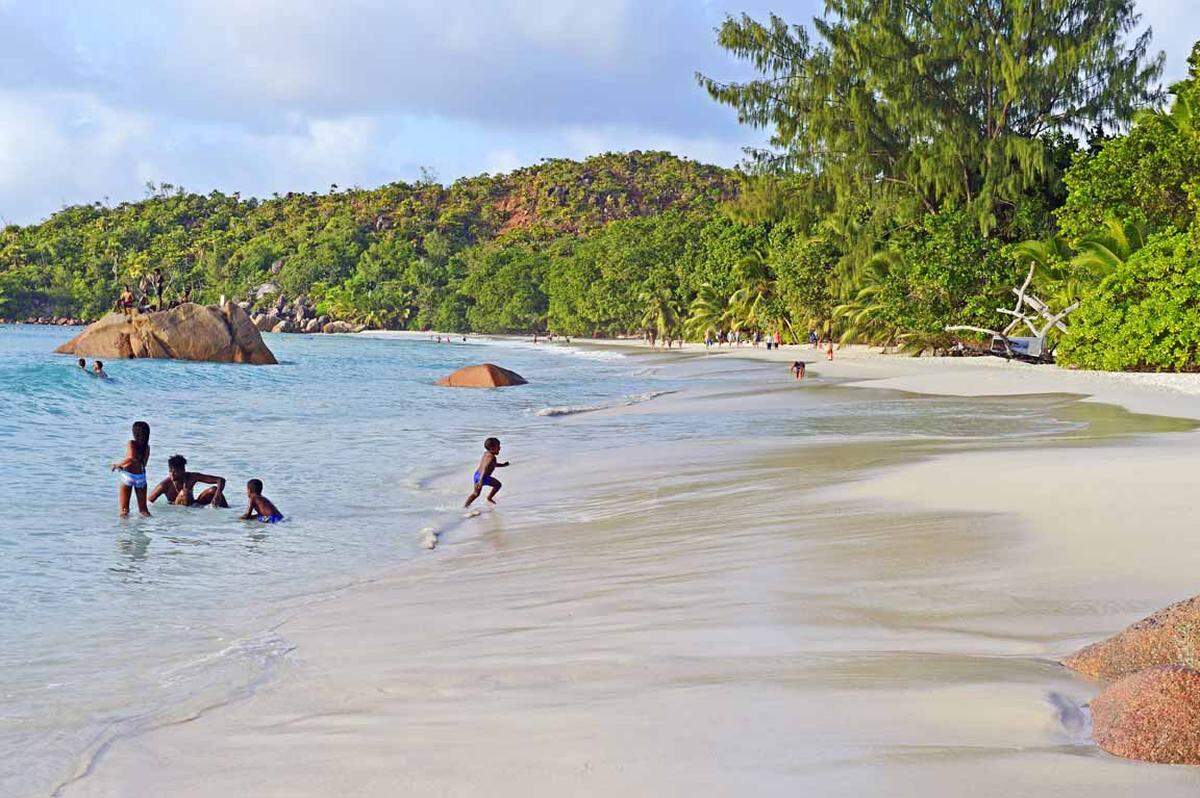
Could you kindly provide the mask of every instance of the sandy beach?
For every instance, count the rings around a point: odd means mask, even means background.
[[[1092,745],[1080,710],[1098,688],[1057,665],[1056,659],[1173,601],[1196,593],[1192,483],[1200,439],[1186,420],[1200,420],[1200,375],[1099,374],[1017,364],[991,359],[916,359],[845,348],[830,363],[810,347],[710,352],[694,345],[670,354],[642,353],[649,367],[668,367],[676,356],[706,370],[758,359],[737,395],[698,397],[682,393],[606,413],[661,413],[700,401],[718,426],[724,414],[751,414],[769,429],[779,407],[810,388],[969,398],[980,414],[1003,414],[1010,404],[1038,403],[1068,417],[1084,402],[1091,431],[1010,445],[796,445],[771,434],[733,446],[629,447],[589,458],[586,452],[557,452],[531,468],[500,506],[448,530],[437,550],[396,572],[338,593],[297,613],[276,631],[295,647],[273,679],[246,695],[101,749],[57,793],[64,796],[218,796],[840,795],[1119,796],[1138,788],[1158,796],[1195,795],[1200,783],[1195,769],[1136,764],[1105,755]],[[808,360],[812,384],[795,386],[785,364]]]

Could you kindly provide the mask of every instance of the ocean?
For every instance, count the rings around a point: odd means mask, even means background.
[[[45,795],[86,767],[111,741],[236,699],[272,678],[295,652],[278,628],[283,619],[327,595],[471,541],[470,521],[460,509],[486,436],[499,436],[513,466],[497,474],[506,482],[498,507],[536,505],[548,519],[573,497],[556,493],[551,462],[579,463],[635,441],[657,452],[682,443],[718,459],[722,442],[758,438],[790,446],[899,441],[948,447],[1023,440],[1081,430],[1087,423],[1052,412],[1064,402],[997,402],[981,415],[981,403],[848,389],[817,379],[796,385],[781,366],[718,356],[685,357],[479,338],[442,343],[414,336],[265,336],[281,365],[265,367],[162,361],[107,362],[108,381],[80,372],[72,358],[50,354],[73,330],[18,325],[0,327],[0,487],[6,503],[0,529],[0,743],[0,795]],[[183,453],[191,470],[227,477],[230,510],[152,506],[153,518],[118,518],[112,462],[121,458],[135,420],[151,423],[150,485],[165,477],[167,456]],[[434,379],[462,365],[492,361],[525,375],[530,385],[497,391],[444,389]],[[287,520],[273,526],[237,521],[248,478],[258,477]],[[728,410],[754,384],[778,393],[770,413]]]

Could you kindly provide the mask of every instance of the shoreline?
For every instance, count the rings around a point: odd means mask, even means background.
[[[303,672],[241,702],[222,707],[200,721],[158,729],[136,739],[120,740],[88,777],[66,786],[61,795],[217,794],[237,784],[265,795],[323,794],[349,784],[355,794],[384,795],[402,791],[442,791],[454,794],[515,794],[549,788],[598,795],[646,784],[630,778],[659,775],[658,794],[736,794],[748,785],[772,795],[821,787],[821,779],[785,771],[759,772],[752,757],[723,777],[710,770],[690,774],[666,759],[668,751],[685,760],[714,742],[699,732],[732,710],[717,693],[698,700],[692,693],[705,681],[704,634],[665,626],[652,633],[639,627],[653,618],[620,600],[609,581],[625,581],[599,540],[589,540],[581,553],[561,542],[543,517],[507,528],[505,520],[492,514],[472,541],[457,544],[453,565],[435,556],[407,566],[286,624]],[[1174,546],[1186,543],[1186,501],[1165,499],[1187,495],[1183,480],[1200,440],[1186,432],[1112,441],[1085,450],[1035,443],[1006,451],[972,449],[910,458],[907,462],[867,468],[872,478],[802,491],[806,502],[829,508],[828,523],[851,507],[851,517],[870,516],[873,521],[856,533],[883,542],[889,534],[880,507],[903,508],[902,528],[923,537],[913,518],[947,530],[943,545],[958,545],[963,529],[985,529],[1018,542],[1041,579],[1055,579],[1063,590],[1107,589],[1104,609],[1070,615],[1073,643],[1104,635],[1164,603],[1160,597],[1187,584],[1187,563],[1176,563],[1169,579],[1161,571],[1172,560],[1143,556],[1133,577],[1114,580],[1113,569],[1128,564],[1132,549],[1061,572],[1053,567],[1055,559],[1079,556],[1053,543],[1062,518],[1084,524],[1106,544],[1121,540],[1122,527],[1111,511],[1114,490],[1140,489],[1174,531],[1164,542]],[[832,364],[814,363],[811,375],[836,379],[843,386],[890,389],[934,396],[982,397],[1057,394],[1087,395],[1085,401],[1119,405],[1132,412],[1200,419],[1200,379],[1172,384],[1107,379],[1088,372],[1074,372],[986,359],[996,364],[972,368],[974,359],[939,358],[955,365],[930,365],[935,360],[847,353]],[[1016,654],[1001,641],[1015,637],[1023,640],[1015,650],[1036,661],[1063,655],[1048,640],[1064,641],[1062,628],[1010,628],[1014,618],[992,620],[980,615],[978,628],[938,630],[948,619],[931,606],[930,635],[946,664],[965,658],[944,681],[926,684],[961,702],[979,688],[957,684],[960,668],[992,669]],[[692,510],[688,518],[698,526],[661,539],[633,516],[611,508],[616,490],[629,487],[606,470],[606,481],[587,502],[603,504],[617,514],[598,526],[635,569],[644,569],[667,551],[674,567],[692,558],[688,545],[728,547]],[[1096,759],[1090,743],[1062,740],[1072,753],[1054,766],[1079,780],[1080,794],[1119,794],[1136,780],[1193,790],[1200,781],[1189,773]],[[563,693],[595,699],[609,689],[625,693],[630,675],[620,663],[623,650],[634,656],[645,645],[668,658],[681,657],[698,669],[694,677],[679,676],[607,708],[561,705]],[[733,569],[774,570],[757,559],[767,553],[751,541],[786,522],[787,513],[733,502],[728,517],[745,517],[753,536],[727,552]],[[679,727],[683,747],[665,743],[649,760],[630,751],[625,736],[641,739],[636,729],[659,717],[691,718],[698,728]],[[758,674],[753,688],[738,688],[737,694],[766,717],[773,732],[790,741],[796,728],[770,708],[774,677]],[[679,579],[670,568],[662,568],[649,581],[635,583],[654,602],[698,602],[702,616],[725,617],[692,586],[663,592],[656,579]],[[769,643],[788,627],[767,623],[742,642],[787,672],[789,657],[804,658],[804,649]],[[724,483],[728,492],[739,493],[780,478],[778,466],[761,464],[762,452],[732,456],[748,471]],[[1088,685],[1070,675],[1021,664],[1021,691],[1038,682],[1070,693],[1076,701],[1086,700]],[[946,716],[937,734],[959,730],[979,745],[1011,745],[967,718]],[[597,593],[594,598],[565,597],[557,585],[540,584],[528,569],[550,565],[567,585],[578,583]],[[882,794],[882,775],[866,765],[851,774],[848,792]],[[1050,713],[1036,701],[1015,711],[1023,719],[1022,734],[1046,725]],[[788,363],[797,349],[768,353],[747,347],[726,352],[734,358]],[[898,629],[887,647],[912,657],[931,644]],[[988,483],[997,470],[1026,501],[1015,506],[997,496]],[[292,777],[270,774],[270,763],[289,761],[299,749],[315,759],[296,766]],[[562,641],[556,635],[576,635],[573,607],[603,632]],[[460,737],[463,720],[487,708],[474,722],[485,726],[492,738]],[[648,488],[646,509],[678,500],[671,495],[680,488]],[[701,678],[683,704],[670,697],[677,679]],[[1011,711],[989,696],[985,702],[990,718],[1015,723]],[[722,736],[722,748],[710,754],[737,763],[739,744]],[[467,774],[455,775],[455,745],[468,749]],[[658,544],[646,550],[630,539],[631,528],[655,537]],[[922,712],[921,706],[894,694],[893,711]],[[754,593],[758,590],[743,582],[734,589],[703,575],[690,581]],[[382,640],[362,640],[373,620],[389,630]],[[587,579],[574,558],[594,563],[604,578]],[[236,740],[252,741],[253,754],[220,742],[231,733]],[[566,763],[561,768],[534,751],[540,742]],[[825,640],[823,657],[843,656],[835,637]],[[1041,586],[1024,586],[1035,602],[1062,600],[1040,594]],[[329,744],[342,751],[343,759],[330,759],[317,752]],[[996,784],[983,794],[1011,795],[1012,785]],[[1046,477],[1060,470],[1058,493],[1048,487]],[[699,619],[680,609],[684,629]],[[225,763],[235,777],[213,771],[217,761]],[[844,696],[869,718],[875,712]],[[720,470],[696,475],[703,481],[716,478]],[[147,760],[163,763],[151,773],[144,765]],[[931,776],[923,771],[915,775],[914,786]],[[775,543],[795,547],[790,537],[779,537]],[[834,721],[835,737],[850,732]],[[949,496],[941,488],[949,482],[957,487]],[[739,721],[733,725],[745,734],[751,729]],[[788,460],[787,470],[808,467]],[[1063,496],[1063,481],[1070,482],[1070,496]],[[649,354],[654,350],[615,344]],[[833,765],[821,759],[817,771]],[[798,509],[788,500],[782,510]],[[439,656],[439,648],[458,653]],[[750,665],[731,665],[737,673]]]

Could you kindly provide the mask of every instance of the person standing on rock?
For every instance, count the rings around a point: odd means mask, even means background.
[[[124,313],[127,318],[132,317],[135,301],[135,297],[127,283],[118,297],[117,305],[117,309]]]
[[[160,311],[164,310],[163,301],[164,277],[160,268],[155,268],[151,273],[149,282],[155,297],[155,310]]]

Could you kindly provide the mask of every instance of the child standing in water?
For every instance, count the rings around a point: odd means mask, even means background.
[[[150,517],[147,502],[147,482],[145,469],[150,455],[149,439],[150,435],[150,428],[147,422],[137,421],[132,426],[133,439],[128,442],[126,459],[112,464],[111,470],[118,472],[119,482],[119,510],[121,518],[128,516],[131,492],[136,492],[140,516]]]
[[[491,491],[487,498],[488,503],[496,504],[495,497],[502,486],[501,482],[491,475],[496,468],[508,467],[509,462],[498,462],[498,455],[501,448],[500,441],[494,437],[490,437],[483,442],[485,451],[473,478],[474,490],[465,502],[464,507],[468,507],[479,497],[485,485],[491,487]]]
[[[247,495],[250,502],[245,513],[240,516],[241,520],[248,520],[255,519],[263,523],[276,523],[283,520],[283,516],[275,505],[262,494],[263,484],[261,480],[255,478],[249,480],[247,484]]]

